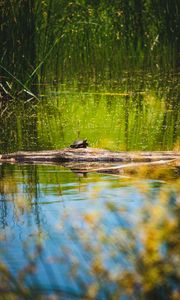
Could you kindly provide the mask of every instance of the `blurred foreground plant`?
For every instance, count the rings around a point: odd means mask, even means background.
[[[0,263],[0,291],[4,300],[19,299],[92,299],[104,300],[115,299],[132,299],[149,300],[153,299],[164,300],[178,300],[180,295],[180,222],[180,186],[177,182],[151,189],[149,183],[137,184],[136,188],[141,191],[142,199],[142,205],[134,206],[134,210],[129,210],[120,200],[115,202],[111,199],[102,204],[99,209],[93,207],[85,212],[80,210],[70,209],[62,214],[57,222],[54,238],[55,254],[50,257],[46,255],[47,244],[44,232],[35,234],[23,245],[27,259],[27,263],[15,276],[5,263]],[[47,272],[50,280],[53,267],[58,268],[65,278],[67,274],[69,287],[73,283],[74,290],[63,290],[61,278],[54,278],[59,284],[58,290],[44,291],[37,285],[36,274],[43,271],[38,270],[38,260],[42,260],[45,272]],[[26,279],[30,277],[36,279],[28,286]],[[131,200],[135,203],[137,199]]]
[[[65,235],[64,259],[67,258],[67,245],[71,245],[68,250],[68,261],[71,266],[70,271],[74,270],[74,266],[76,261],[76,272],[70,273],[76,282],[80,281],[86,296],[92,299],[125,299],[143,299],[179,299],[180,293],[180,241],[180,191],[177,185],[172,185],[170,189],[163,188],[158,190],[156,195],[152,195],[150,190],[144,189],[145,204],[141,206],[135,214],[130,214],[116,203],[112,201],[106,203],[105,207],[99,212],[93,210],[81,215],[77,211],[74,215],[74,221],[66,215],[60,229],[63,235],[64,228],[68,229],[68,236]],[[79,248],[79,252],[75,249]]]

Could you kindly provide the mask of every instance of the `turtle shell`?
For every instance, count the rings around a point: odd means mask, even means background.
[[[83,140],[77,140],[73,142],[74,143],[69,146],[72,148],[86,148],[88,145],[87,139]]]

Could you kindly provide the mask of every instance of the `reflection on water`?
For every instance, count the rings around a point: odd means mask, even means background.
[[[178,149],[180,132],[179,111],[178,74],[161,74],[155,75],[141,72],[133,74],[125,74],[120,78],[118,82],[109,82],[97,85],[90,83],[85,85],[83,83],[65,84],[55,87],[39,88],[39,100],[21,101],[19,99],[13,100],[1,100],[0,107],[0,126],[1,130],[0,145],[0,152],[8,152],[18,150],[56,149],[66,147],[70,145],[72,141],[78,138],[87,138],[91,146],[119,150],[167,150]]]
[[[139,179],[134,180],[117,176],[94,174],[89,174],[85,177],[79,177],[71,172],[59,166],[7,165],[0,165],[0,252],[1,260],[9,269],[8,273],[0,263],[1,290],[5,292],[10,289],[16,291],[26,299],[29,294],[25,287],[29,286],[31,295],[55,293],[63,297],[58,299],[79,299],[83,298],[92,299],[178,299],[180,279],[179,216],[179,183],[176,173],[174,178],[161,178],[161,180]]]
[[[131,178],[109,175],[89,174],[85,177],[81,177],[60,166],[16,165],[1,164],[0,170],[0,291],[6,299],[42,299],[40,295],[57,295],[57,299],[108,299],[176,300],[180,298],[179,287],[180,283],[179,206],[179,186],[178,174],[174,170],[158,171],[153,174],[148,173],[148,178]],[[9,99],[1,100],[0,107],[0,153],[21,150],[57,149],[66,147],[79,137],[88,139],[90,146],[120,150],[179,150],[180,123],[179,118],[178,81],[174,74],[158,75],[138,73],[124,76],[117,82],[108,82],[96,85],[92,84],[85,85],[81,83],[66,84],[54,87],[39,88],[39,100],[22,101]]]

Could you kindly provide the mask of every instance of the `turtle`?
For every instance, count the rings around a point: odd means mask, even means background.
[[[83,139],[85,140],[77,140],[73,142],[70,146],[72,148],[86,148],[88,145],[87,139]]]

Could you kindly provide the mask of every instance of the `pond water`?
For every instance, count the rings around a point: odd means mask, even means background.
[[[17,292],[24,299],[43,297],[56,295],[57,299],[80,299],[88,294],[90,299],[110,299],[114,297],[118,299],[133,299],[141,296],[151,300],[152,296],[161,299],[168,299],[179,291],[179,223],[180,195],[178,175],[174,170],[166,170],[166,173],[160,172],[158,178],[154,179],[138,177],[115,176],[106,174],[88,174],[82,177],[60,166],[16,165],[2,164],[0,168],[1,179],[0,184],[0,246],[1,268],[2,274],[2,263],[6,264],[11,275],[8,279],[8,287]],[[30,295],[24,292],[24,287],[30,287]]]
[[[86,299],[111,299],[178,299],[180,279],[179,219],[180,205],[179,175],[176,169],[160,169],[156,172],[129,176],[118,176],[90,173],[85,176],[74,173],[62,166],[24,165],[2,164],[0,168],[0,254],[1,260],[0,271],[4,292],[10,289],[18,293],[23,300],[54,295],[52,299]],[[68,146],[74,139],[86,137],[91,146],[119,150],[178,150],[180,133],[178,87],[177,75],[168,74],[162,79],[162,75],[150,75],[137,74],[133,77],[126,74],[120,83],[112,82],[95,85],[85,85],[74,83],[40,89],[39,100],[17,101],[1,102],[1,128],[0,147],[1,153],[19,150],[59,149]],[[3,263],[9,268],[5,271]],[[24,287],[30,287],[30,291]]]
[[[69,146],[74,139],[81,138],[87,138],[91,146],[96,147],[106,148],[114,150],[168,150],[177,149],[179,144],[180,128],[180,115],[179,87],[178,74],[171,73],[155,74],[150,73],[136,72],[135,74],[124,73],[118,82],[111,81],[94,83],[95,82],[83,83],[74,82],[53,86],[39,87],[39,100],[33,100],[23,101],[19,99],[1,102],[0,112],[1,116],[0,121],[1,134],[0,141],[0,152],[6,152],[22,150],[57,149]],[[32,98],[29,94],[27,98]]]

